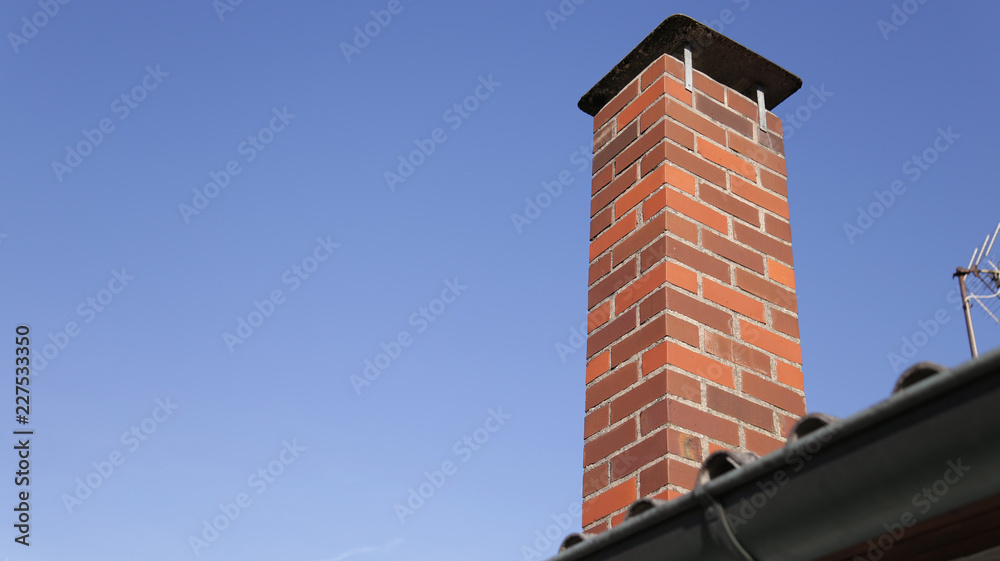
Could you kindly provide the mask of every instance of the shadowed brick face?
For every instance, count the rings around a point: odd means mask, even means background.
[[[666,54],[653,62],[598,112],[595,121],[590,258],[589,305],[592,321],[588,344],[582,524],[587,532],[600,532],[621,521],[626,507],[643,496],[670,499],[692,490],[701,460],[719,447],[767,454],[781,445],[787,427],[805,412],[805,407],[781,123],[770,111],[767,115],[768,131],[759,129],[756,102],[695,69],[692,93],[684,88],[682,62]]]

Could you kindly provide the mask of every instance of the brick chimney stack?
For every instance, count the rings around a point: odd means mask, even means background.
[[[805,410],[781,121],[769,110],[800,88],[802,80],[753,52],[684,15],[670,16],[579,101],[580,108],[595,118],[589,288],[589,319],[582,521],[585,531],[600,532],[620,523],[629,504],[643,497],[671,499],[692,489],[702,459],[717,449],[749,450],[762,455],[781,447],[783,434]]]

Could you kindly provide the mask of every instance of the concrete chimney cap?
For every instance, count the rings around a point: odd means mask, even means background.
[[[772,109],[790,96],[801,87],[802,81],[799,77],[707,26],[685,15],[675,14],[665,20],[579,100],[578,107],[593,117],[616,95],[655,60],[665,53],[684,61],[684,44],[691,44],[693,67],[721,83],[745,95],[756,102],[756,86],[760,85],[764,92],[766,109]]]

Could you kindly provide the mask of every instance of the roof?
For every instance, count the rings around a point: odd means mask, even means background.
[[[760,85],[764,91],[766,109],[773,109],[801,87],[802,81],[799,77],[707,26],[685,15],[675,14],[665,20],[580,99],[577,107],[593,117],[616,95],[655,60],[666,53],[683,61],[684,45],[691,44],[693,68],[756,101],[756,86]]]
[[[669,502],[642,500],[633,504],[623,524],[596,536],[570,535],[553,561],[636,561],[668,558],[672,560],[732,560],[833,561],[854,559],[923,561],[956,559],[1000,547],[1000,349],[951,370],[925,362],[903,372],[890,398],[843,420],[815,413],[803,417],[793,429],[784,448],[759,459],[751,453],[716,452],[704,460],[694,492]],[[1000,548],[974,559],[1000,559]]]

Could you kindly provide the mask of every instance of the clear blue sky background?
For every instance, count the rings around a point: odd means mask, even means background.
[[[553,29],[545,15],[560,2],[410,2],[349,62],[341,50],[388,2],[244,2],[220,20],[210,0],[177,3],[69,2],[24,44],[0,48],[3,189],[0,200],[0,277],[6,362],[12,366],[14,326],[30,324],[36,353],[51,339],[65,345],[31,381],[31,548],[13,544],[13,439],[0,456],[3,554],[14,560],[196,559],[189,541],[242,492],[252,501],[198,556],[205,559],[516,560],[555,519],[574,513],[560,536],[577,529],[582,467],[584,353],[556,354],[586,317],[590,170],[573,153],[592,144],[591,120],[575,102],[662,20],[675,12],[724,23],[722,32],[801,76],[806,86],[775,110],[780,117],[804,110],[813,86],[833,93],[787,138],[788,173],[808,409],[846,416],[887,397],[899,371],[888,359],[935,313],[947,320],[906,363],[929,359],[955,366],[970,356],[951,274],[1000,220],[996,202],[997,91],[995,26],[1000,6],[983,2],[929,0],[886,40],[876,23],[893,15],[891,0],[820,3],[733,0],[654,2],[588,0]],[[519,234],[510,218],[565,169],[574,182]],[[405,182],[390,190],[383,175],[440,127],[445,138]],[[852,243],[843,229],[898,178],[907,190]],[[178,209],[233,159],[241,172],[187,223]],[[231,354],[223,337],[276,289],[283,301]],[[411,342],[359,396],[350,380],[405,330]],[[402,525],[393,507],[449,460],[455,468]],[[915,181],[902,167],[949,128],[960,137]],[[115,126],[69,174],[52,170],[104,118]],[[240,145],[286,108],[291,117],[251,162]],[[0,31],[18,33],[40,8],[34,1],[4,3]],[[121,464],[69,512],[65,500],[116,451]],[[448,122],[446,112],[491,77],[498,84],[474,112]],[[166,73],[134,108],[113,101],[143,83],[148,66]],[[296,285],[292,266],[310,267],[318,237],[340,246]],[[147,424],[137,448],[121,435],[143,422],[167,398],[178,409]],[[998,345],[997,328],[981,311],[975,317],[983,350]],[[454,279],[466,288],[448,305],[431,304]],[[4,427],[14,431],[13,387],[6,384]],[[264,488],[249,476],[269,466],[282,472]],[[287,465],[279,463],[285,440],[306,448]],[[487,440],[476,450],[454,445],[466,436]],[[491,409],[509,416],[501,426],[487,421]],[[134,276],[123,290],[111,271]],[[420,310],[429,306],[434,323],[421,324]]]

